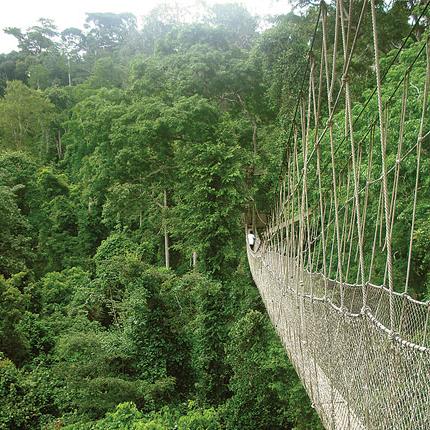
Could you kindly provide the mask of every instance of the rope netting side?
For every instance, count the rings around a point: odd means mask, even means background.
[[[251,272],[260,292],[272,322],[282,342],[326,428],[343,429],[411,429],[424,430],[430,427],[429,403],[430,399],[430,384],[428,374],[430,367],[430,349],[418,348],[416,343],[407,345],[403,339],[390,340],[388,329],[372,314],[360,314],[361,300],[356,301],[357,307],[350,312],[342,312],[338,305],[325,298],[313,297],[309,294],[297,293],[298,281],[296,268],[292,266],[285,276],[280,277],[279,258],[274,252],[256,253],[248,250]],[[375,286],[369,295],[377,304],[384,295],[387,302],[390,292]],[[315,276],[306,275],[307,282],[316,282]],[[408,307],[422,306],[418,303],[409,302]],[[287,258],[285,257],[283,264],[287,268]],[[333,284],[330,288],[339,288]]]

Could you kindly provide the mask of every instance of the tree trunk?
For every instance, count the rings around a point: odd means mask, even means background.
[[[164,211],[163,209],[164,214],[163,218],[164,230],[164,238],[165,258],[165,266],[166,268],[170,268],[170,261],[169,242],[169,238],[168,233],[166,216],[168,207],[167,204],[167,192],[168,191],[164,190]]]
[[[44,134],[46,149],[46,153],[48,156],[49,152],[49,142],[50,144],[49,139],[49,135],[48,131],[44,130]]]
[[[71,75],[71,73],[70,58],[68,55],[67,59],[68,67],[68,85],[71,86],[72,86]]]
[[[255,119],[253,119],[253,135],[252,139],[253,143],[253,152],[254,158],[256,157],[257,153],[257,125]],[[254,162],[255,164],[255,159]]]
[[[62,145],[61,133],[60,130],[58,130],[57,135],[57,151],[58,159],[61,160],[63,156]]]

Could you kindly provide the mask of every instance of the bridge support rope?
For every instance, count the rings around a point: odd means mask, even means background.
[[[420,197],[430,202],[430,191],[424,186],[422,167],[429,164],[428,153],[423,150],[424,139],[429,139],[430,44],[428,39],[417,43],[404,59],[401,54],[415,28],[430,7],[428,0],[413,28],[382,74],[379,62],[376,4],[374,0],[337,0],[335,11],[322,2],[309,55],[309,62],[303,82],[308,82],[307,91],[302,87],[292,125],[286,159],[283,164],[286,169],[271,221],[259,236],[254,250],[248,249],[248,258],[251,271],[272,322],[314,405],[327,429],[406,430],[430,430],[430,303],[411,297],[412,250],[417,225],[423,225],[430,216],[427,203],[417,210]],[[365,102],[355,100],[350,78],[355,55],[359,55],[357,41],[366,30],[373,34],[375,87]],[[334,24],[333,41],[330,45],[328,27],[330,22]],[[396,252],[401,254],[405,264],[395,260]],[[401,98],[400,108],[390,106]],[[409,138],[415,131],[416,139]]]

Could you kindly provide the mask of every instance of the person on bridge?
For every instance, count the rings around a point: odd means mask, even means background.
[[[256,237],[255,236],[252,230],[250,230],[247,236],[248,243],[251,249],[254,250],[254,246]]]

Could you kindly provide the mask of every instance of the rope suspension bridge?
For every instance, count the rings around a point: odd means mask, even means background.
[[[417,277],[414,268],[418,230],[427,223],[430,227],[430,191],[424,185],[424,177],[429,174],[430,121],[429,117],[430,46],[428,37],[424,36],[414,44],[408,43],[430,7],[425,4],[409,35],[383,68],[379,57],[378,20],[376,0],[337,0],[333,8],[321,3],[308,58],[308,65],[298,101],[286,150],[283,179],[279,186],[279,197],[267,226],[259,233],[252,249],[248,245],[248,259],[252,274],[272,322],[326,429],[389,429],[430,430],[430,303],[423,300],[424,293],[416,290]],[[372,70],[374,89],[354,101],[351,67],[364,56],[374,56]],[[362,34],[371,34],[372,46],[358,47]]]

